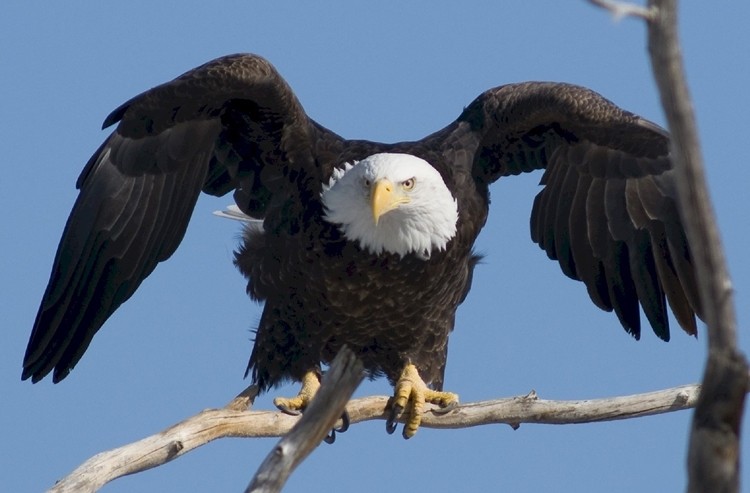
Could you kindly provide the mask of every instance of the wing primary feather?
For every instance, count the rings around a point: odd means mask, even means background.
[[[691,335],[697,335],[697,328],[693,306],[686,294],[683,284],[676,273],[674,265],[672,264],[666,241],[662,232],[661,234],[652,233],[652,247],[655,251],[654,256],[655,266],[660,280],[665,292],[667,299],[676,319],[685,332]]]
[[[573,279],[579,279],[575,261],[572,253],[570,220],[572,212],[572,208],[576,193],[578,181],[578,172],[573,165],[568,165],[566,174],[560,185],[560,192],[555,213],[553,229],[555,237],[556,256],[565,275]]]
[[[656,335],[664,341],[670,340],[669,322],[666,307],[665,294],[659,281],[658,271],[651,244],[650,234],[645,230],[639,230],[635,234],[629,249],[630,269],[637,295],[643,310]]]
[[[683,293],[690,305],[698,316],[702,316],[702,310],[697,282],[686,237],[679,219],[679,214],[674,199],[663,193],[664,187],[659,186],[654,176],[640,178],[637,183],[638,201],[651,222],[651,228],[656,228],[663,235],[666,248],[662,248],[662,253],[671,270],[675,272]],[[684,319],[681,325],[688,333],[694,333],[694,322],[684,326]],[[676,298],[668,298],[671,307],[673,299],[676,304],[681,297],[677,296]]]
[[[555,222],[559,198],[562,191],[561,183],[563,182],[568,168],[564,163],[557,164],[554,157],[544,174],[548,176],[545,188],[539,193],[544,195],[540,207],[543,220],[540,221],[541,235],[540,239],[542,243],[540,245],[545,251],[549,259],[553,260],[557,260],[557,249],[555,243],[556,238],[555,231]]]
[[[623,327],[636,339],[640,339],[641,332],[639,307],[637,293],[630,273],[628,248],[624,243],[611,241],[610,245],[611,251],[603,263],[606,274],[609,293],[613,308]]]
[[[587,224],[588,241],[591,246],[594,257],[599,259],[603,259],[607,256],[610,236],[604,205],[604,196],[606,183],[603,179],[597,178],[593,178],[591,182],[586,200],[586,213],[585,217]]]
[[[596,306],[605,311],[613,311],[603,267],[601,262],[594,254],[589,237],[588,231],[589,227],[586,209],[589,192],[593,179],[587,174],[579,174],[578,181],[575,194],[572,201],[568,227],[570,235],[571,252],[578,276],[585,284],[589,295]]]

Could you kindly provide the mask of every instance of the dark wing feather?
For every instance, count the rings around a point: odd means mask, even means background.
[[[539,169],[545,169],[541,182],[544,187],[535,199],[531,216],[531,237],[551,258],[558,260],[564,273],[571,278],[583,281],[593,302],[602,309],[615,312],[625,329],[636,337],[640,337],[639,303],[656,334],[664,340],[670,339],[666,304],[667,300],[680,325],[690,334],[696,334],[695,314],[702,315],[691,256],[677,208],[677,197],[667,133],[658,126],[619,108],[593,91],[568,84],[531,82],[504,86],[485,92],[468,107],[457,121],[479,136],[473,172],[478,183],[490,183],[501,177]]]
[[[39,309],[26,352],[22,378],[38,381],[54,369],[53,381],[58,382],[69,373],[106,319],[131,295],[160,262],[170,257],[183,237],[200,191],[220,195],[237,189],[238,204],[246,212],[261,218],[274,196],[288,197],[293,181],[293,166],[281,167],[282,162],[296,163],[300,168],[309,163],[310,128],[319,134],[326,131],[309,120],[289,88],[269,63],[253,55],[234,55],[217,59],[136,97],[118,108],[105,120],[104,127],[121,122],[85,167],[77,183],[80,192],[67,223],[55,259],[50,280]]]

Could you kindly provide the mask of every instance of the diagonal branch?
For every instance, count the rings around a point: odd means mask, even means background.
[[[254,492],[271,493],[281,491],[289,476],[293,471],[322,441],[331,430],[343,412],[349,399],[364,377],[364,366],[354,353],[345,346],[338,353],[321,383],[320,388],[303,415],[288,434],[286,434],[272,450],[261,465],[246,491],[248,493]]]
[[[113,479],[161,465],[216,439],[230,437],[279,437],[285,435],[299,421],[298,417],[272,411],[250,411],[238,408],[237,403],[247,402],[255,389],[251,387],[225,408],[205,410],[161,432],[133,443],[93,456],[54,486],[50,491],[58,493],[67,492],[94,492]],[[429,404],[420,427],[427,428],[462,428],[494,424],[506,424],[516,428],[522,423],[553,424],[572,424],[625,419],[684,410],[695,406],[700,389],[699,385],[689,385],[649,393],[593,400],[561,401],[539,399],[535,392],[523,396],[463,404],[444,414],[434,414]],[[372,420],[386,420],[388,397],[377,396],[352,400],[345,406],[352,424]]]

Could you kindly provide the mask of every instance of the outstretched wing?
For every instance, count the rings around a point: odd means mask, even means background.
[[[655,333],[664,340],[669,339],[666,299],[682,328],[691,335],[696,333],[695,313],[702,314],[690,252],[677,206],[677,195],[667,133],[657,125],[621,109],[591,90],[567,84],[531,82],[503,86],[485,92],[466,109],[456,123],[470,127],[478,143],[474,161],[474,176],[481,183],[489,183],[501,177],[544,168],[541,184],[545,186],[535,198],[531,215],[531,237],[551,258],[557,260],[567,276],[584,282],[592,301],[603,310],[615,311],[624,328],[636,338],[640,337],[639,302]]]
[[[261,218],[275,197],[294,193],[293,169],[310,163],[309,133],[326,131],[309,120],[289,87],[267,61],[252,55],[234,55],[217,59],[136,97],[118,108],[105,120],[104,127],[120,122],[117,128],[95,153],[82,172],[77,184],[80,191],[60,241],[51,276],[37,315],[25,356],[22,378],[38,381],[54,369],[53,381],[61,381],[76,364],[103,323],[131,295],[160,262],[171,256],[183,237],[200,190],[220,196],[234,189],[237,203],[247,214]]]

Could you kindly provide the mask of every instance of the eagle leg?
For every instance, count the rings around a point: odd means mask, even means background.
[[[297,396],[291,398],[275,397],[273,403],[278,409],[287,414],[294,415],[298,415],[302,413],[312,400],[320,387],[320,377],[318,371],[309,371],[302,377],[302,386]],[[342,425],[331,430],[324,440],[330,444],[335,442],[335,432],[343,433],[349,428],[350,422],[349,415],[345,409],[341,417]]]
[[[390,435],[396,430],[396,421],[400,419],[402,415],[406,414],[403,432],[403,438],[408,439],[415,435],[421,423],[424,406],[426,402],[438,405],[446,411],[458,405],[458,395],[450,392],[435,391],[428,388],[420,376],[414,364],[407,364],[395,386],[395,390],[391,405],[391,409],[386,424],[386,430]]]

